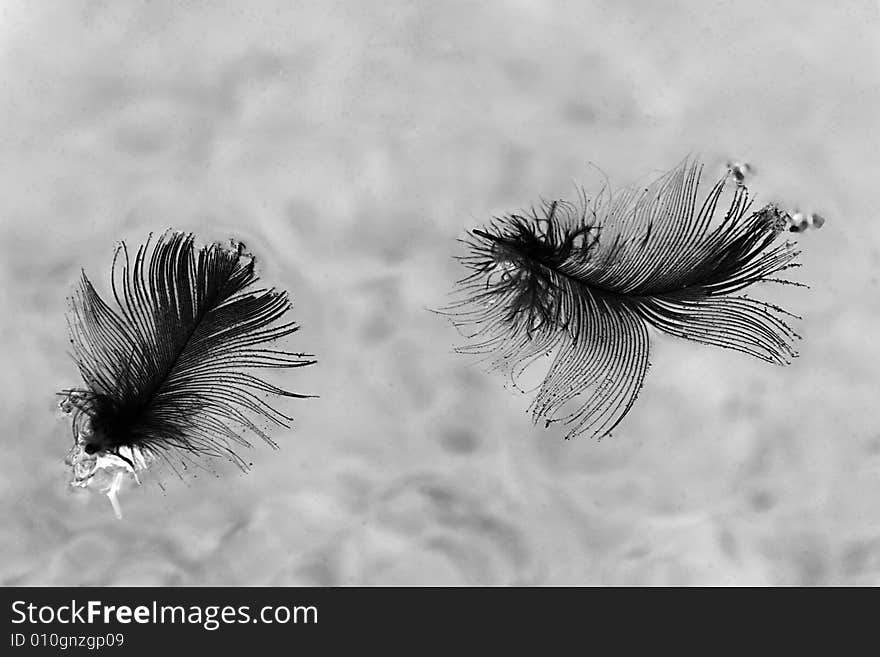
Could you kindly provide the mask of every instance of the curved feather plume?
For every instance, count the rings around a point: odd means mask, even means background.
[[[263,396],[306,397],[274,386],[246,370],[265,368],[295,368],[315,363],[307,355],[274,349],[266,345],[298,330],[296,323],[277,323],[292,306],[286,293],[270,289],[255,289],[254,259],[239,242],[226,246],[216,243],[197,249],[192,233],[167,232],[150,248],[151,237],[139,248],[132,262],[124,242],[116,246],[111,277],[115,309],[102,300],[83,271],[80,286],[72,298],[68,323],[73,353],[86,387],[66,391],[62,408],[72,413],[77,453],[71,457],[76,485],[86,485],[101,457],[124,459],[132,472],[159,458],[176,470],[198,456],[226,458],[245,470],[247,465],[234,449],[239,446],[251,447],[241,429],[249,430],[273,446],[278,445],[255,423],[256,419],[287,428],[291,419],[263,400]]]
[[[787,364],[797,355],[791,343],[799,337],[784,319],[795,316],[778,307],[738,293],[756,282],[769,281],[801,285],[774,277],[777,273],[796,266],[797,252],[790,243],[773,244],[790,222],[788,215],[771,204],[751,214],[747,187],[737,183],[724,212],[718,208],[730,176],[720,179],[701,199],[698,193],[702,166],[687,161],[647,187],[570,203],[563,201],[544,202],[537,210],[495,218],[487,228],[472,230],[465,242],[470,254],[459,258],[472,272],[458,283],[459,298],[444,310],[472,342],[456,350],[461,353],[486,355],[494,367],[506,371],[514,383],[531,363],[555,351],[555,356],[530,408],[535,422],[568,424],[567,438],[578,435],[601,437],[610,433],[633,407],[649,366],[649,325],[678,337],[742,352],[771,363]]]

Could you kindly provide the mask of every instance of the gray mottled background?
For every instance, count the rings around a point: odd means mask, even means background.
[[[1,2],[0,9],[0,326],[3,348],[0,580],[6,584],[880,584],[880,427],[877,422],[880,231],[876,209],[880,139],[880,13],[875,2],[519,2]],[[464,229],[541,197],[568,196],[596,162],[617,186],[640,181],[671,167],[688,153],[700,153],[712,178],[729,157],[746,158],[757,167],[752,188],[760,202],[774,200],[826,215],[828,225],[802,237],[804,266],[796,275],[813,287],[761,290],[801,315],[801,359],[781,369],[735,354],[655,335],[652,370],[634,410],[610,441],[561,440],[561,431],[531,427],[526,398],[451,349],[460,339],[448,323],[425,309],[442,305],[461,270],[451,258]],[[292,373],[291,386],[322,397],[285,406],[298,418],[293,432],[276,434],[283,449],[256,448],[254,472],[126,492],[123,521],[115,520],[105,497],[68,491],[63,461],[71,434],[56,410],[54,392],[79,380],[66,351],[65,303],[82,266],[105,291],[113,245],[171,227],[196,231],[204,241],[239,236],[260,258],[264,279],[291,291],[302,328],[291,346],[318,354],[320,365]]]

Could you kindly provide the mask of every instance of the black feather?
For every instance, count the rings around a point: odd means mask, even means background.
[[[563,201],[544,202],[537,210],[498,217],[485,229],[472,230],[465,242],[470,252],[460,259],[472,272],[457,284],[458,299],[444,310],[472,341],[457,352],[486,355],[494,367],[505,370],[514,382],[531,363],[555,351],[555,357],[531,407],[534,421],[561,422],[569,426],[566,438],[583,434],[601,437],[610,433],[634,405],[649,366],[649,325],[670,334],[698,342],[736,350],[772,363],[787,364],[797,355],[792,344],[798,337],[784,318],[797,317],[776,306],[738,294],[761,280],[801,285],[773,277],[777,273],[795,266],[798,253],[789,243],[774,244],[789,222],[788,215],[772,205],[751,213],[747,187],[736,183],[725,212],[717,212],[730,176],[721,179],[700,199],[701,166],[687,161],[645,188],[581,199],[574,204]]]
[[[198,456],[226,458],[246,470],[246,462],[234,451],[237,446],[251,447],[242,430],[246,428],[273,446],[277,445],[254,421],[262,419],[285,428],[291,419],[263,400],[263,396],[304,397],[271,384],[245,370],[263,368],[295,368],[315,363],[307,355],[270,348],[266,345],[298,330],[296,323],[278,323],[291,307],[287,294],[273,289],[255,289],[255,261],[239,242],[226,246],[217,243],[196,248],[194,235],[168,231],[150,248],[151,236],[138,250],[132,262],[124,242],[117,246],[110,275],[116,309],[104,302],[83,271],[80,286],[72,298],[68,323],[74,358],[86,386],[65,391],[67,410],[73,413],[74,438],[88,456],[114,455],[134,465],[130,458],[166,461],[176,470]]]

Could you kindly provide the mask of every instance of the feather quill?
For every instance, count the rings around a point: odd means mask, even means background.
[[[528,366],[545,356],[556,353],[530,407],[534,422],[561,423],[568,427],[566,438],[583,435],[600,438],[609,434],[630,411],[640,391],[649,366],[649,326],[678,337],[705,344],[736,350],[771,363],[786,365],[797,355],[792,343],[799,338],[786,320],[798,317],[777,306],[747,296],[743,291],[759,281],[795,284],[776,275],[797,265],[798,252],[790,242],[775,243],[790,224],[789,214],[770,204],[752,213],[748,189],[737,181],[724,210],[721,203],[732,175],[727,174],[700,197],[701,165],[686,161],[645,188],[603,193],[591,201],[584,193],[576,204],[563,201],[543,202],[538,209],[496,217],[488,227],[472,230],[464,241],[469,253],[459,258],[471,272],[458,282],[456,299],[443,310],[470,342],[456,349],[459,353],[483,355],[494,367],[507,373],[515,385]]]
[[[168,231],[151,244],[151,235],[131,259],[125,242],[117,245],[110,274],[114,308],[100,297],[83,270],[79,287],[72,298],[68,322],[72,352],[85,386],[64,391],[61,407],[73,416],[74,447],[67,461],[74,468],[74,485],[87,486],[104,466],[109,467],[104,488],[119,513],[115,498],[123,469],[132,474],[160,460],[179,473],[201,457],[228,459],[244,470],[248,465],[235,449],[252,446],[244,435],[248,430],[275,448],[277,444],[256,422],[287,427],[292,419],[267,402],[264,397],[308,397],[280,388],[254,375],[250,370],[270,368],[299,368],[316,362],[308,355],[270,348],[270,344],[299,330],[295,322],[280,322],[292,305],[286,293],[274,289],[256,288],[255,258],[239,243],[195,246],[195,235]]]

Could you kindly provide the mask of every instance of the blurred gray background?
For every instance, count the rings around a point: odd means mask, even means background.
[[[876,2],[517,2],[1,2],[0,7],[0,327],[3,345],[0,576],[6,585],[774,584],[880,584],[880,428],[877,409],[880,236],[876,207],[880,139],[880,11]],[[461,338],[443,318],[426,311],[441,306],[462,270],[452,258],[463,230],[543,197],[569,197],[597,163],[617,187],[652,178],[691,153],[701,155],[713,179],[728,158],[747,159],[757,170],[750,187],[760,203],[774,200],[828,217],[825,228],[801,236],[804,267],[794,275],[813,287],[754,290],[804,316],[800,360],[780,369],[740,355],[654,335],[653,365],[638,402],[612,439],[562,441],[562,429],[533,428],[525,412],[530,398],[504,387],[502,378],[452,351]],[[120,522],[103,496],[70,492],[63,460],[71,439],[53,393],[80,381],[67,350],[64,312],[81,267],[106,292],[113,245],[171,227],[195,231],[203,241],[238,236],[259,256],[263,280],[291,291],[301,331],[290,341],[293,349],[318,354],[319,365],[292,373],[286,384],[321,397],[284,406],[298,418],[293,431],[276,433],[281,451],[257,446],[253,472],[125,492]]]

